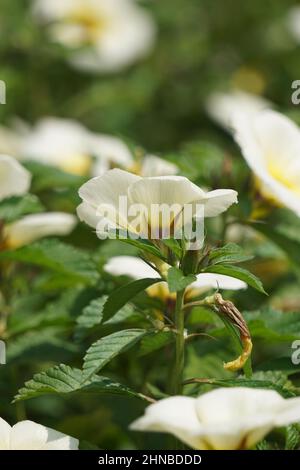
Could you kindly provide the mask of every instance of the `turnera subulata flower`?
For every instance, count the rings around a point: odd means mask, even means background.
[[[64,45],[71,50],[70,62],[77,68],[93,72],[114,72],[130,65],[147,54],[154,44],[156,33],[156,27],[151,15],[134,0],[37,0],[34,2],[33,15],[43,24],[48,25],[49,34],[53,40]]]
[[[19,196],[26,193],[29,189],[31,181],[31,176],[29,172],[20,164],[12,157],[5,155],[0,155],[0,201],[6,198],[13,196]]]
[[[235,133],[235,138],[240,147],[244,157],[255,176],[258,187],[261,193],[268,199],[277,205],[284,206],[290,209],[300,216],[300,131],[296,124],[285,116],[275,111],[266,110],[250,115],[246,114],[242,112],[236,113],[233,122],[233,126]]]
[[[72,174],[98,176],[115,167],[131,171],[142,176],[159,176],[175,174],[179,171],[176,165],[154,155],[146,155],[138,161],[136,161],[127,145],[117,137],[105,134],[91,132],[75,120],[49,117],[42,119],[31,129],[19,136],[18,155],[21,159],[34,160],[38,162],[57,167]]]
[[[300,422],[300,397],[285,399],[275,391],[262,389],[254,389],[242,387],[222,388],[208,392],[196,398],[181,396],[175,396],[161,400],[149,406],[143,416],[131,424],[130,429],[138,431],[146,431],[163,432],[172,434],[192,448],[202,450],[238,450],[252,448],[268,434],[273,428],[285,426],[294,423]]]

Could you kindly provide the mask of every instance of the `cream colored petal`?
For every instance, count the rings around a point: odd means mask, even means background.
[[[41,450],[47,442],[47,428],[32,421],[26,420],[27,421],[22,421],[13,426],[11,430],[10,449],[13,450]]]
[[[167,176],[176,175],[179,171],[178,167],[174,164],[165,160],[154,155],[146,155],[143,160],[141,173],[143,177]]]
[[[159,276],[157,272],[141,259],[133,256],[117,256],[111,258],[104,266],[104,270],[108,273],[113,275],[118,276],[124,275],[129,276],[135,279],[152,278],[156,278]]]
[[[130,200],[133,204],[142,204],[146,211],[145,219],[147,224],[152,229],[152,238],[161,238],[158,234],[162,232],[163,234],[162,238],[168,238],[168,232],[174,220],[182,211],[185,204],[189,205],[190,210],[189,215],[193,217],[193,202],[204,197],[204,192],[197,186],[184,177],[178,176],[163,176],[161,177],[154,177],[144,178],[130,186],[128,192]],[[181,225],[189,221],[182,219]],[[188,214],[187,208],[185,213]]]
[[[26,193],[29,189],[31,181],[31,176],[29,172],[22,166],[12,157],[4,155],[0,155],[0,200],[4,199],[8,197],[21,195]]]
[[[151,431],[171,433],[178,438],[191,447],[197,449],[201,449],[206,447],[199,435],[202,431],[202,427],[197,418],[195,407],[195,399],[193,398],[180,396],[175,396],[161,400],[154,404],[149,406],[146,410],[144,416],[138,419],[131,424],[130,429],[138,431]]]
[[[296,423],[300,423],[300,397],[296,397],[294,398],[286,399],[282,404],[279,410],[275,420],[276,426],[286,426],[290,424]]]
[[[119,169],[114,169],[107,172],[102,176],[91,179],[80,188],[79,195],[86,205],[90,206],[88,219],[86,220],[88,224],[91,219],[91,211],[95,210],[95,216],[93,217],[104,215],[115,224],[117,219],[117,224],[127,229],[128,223],[128,208],[124,206],[120,202],[120,196],[127,197],[128,188],[133,183],[142,179],[137,176]]]
[[[229,276],[211,273],[204,273],[197,275],[197,280],[189,286],[190,288],[203,289],[211,289],[232,290],[239,290],[247,288],[247,284],[240,280]]]
[[[240,145],[242,153],[249,166],[256,176],[263,194],[267,197],[272,198],[294,211],[298,215],[300,215],[300,160],[299,156],[300,148],[300,132],[297,126],[287,118],[279,113],[269,111],[265,111],[254,116],[250,119],[240,113],[236,115],[234,121],[235,137],[238,144]]]
[[[232,125],[232,120],[235,114],[241,111],[249,116],[259,111],[272,107],[271,103],[259,96],[248,93],[241,90],[236,89],[226,93],[218,92],[214,93],[209,96],[205,104],[206,109],[210,117],[227,130],[230,130]]]
[[[97,212],[93,207],[88,204],[84,202],[77,207],[77,214],[80,221],[84,222],[91,227],[96,228],[101,218],[97,213]]]
[[[204,213],[205,217],[213,217],[218,215],[224,212],[233,204],[238,202],[237,198],[238,194],[236,191],[229,189],[219,189],[206,193],[205,197],[202,201],[204,205]]]
[[[237,449],[245,446],[249,447],[253,445],[274,427],[274,421],[279,408],[285,400],[275,391],[242,387],[235,387],[233,388],[222,388],[214,390],[203,395],[198,398],[196,406],[198,418],[205,429],[207,439],[213,448],[224,449]]]
[[[133,165],[134,161],[131,153],[129,149],[126,144],[119,139],[110,135],[92,134],[90,138],[90,153],[95,156],[97,160],[94,167],[93,172],[94,176],[98,176],[103,173],[102,165],[103,165],[102,161],[106,162],[112,166],[119,166],[122,168],[129,168]],[[98,161],[100,164],[98,167]]]
[[[11,427],[6,421],[1,418],[0,419],[0,450],[9,450],[10,443],[10,439]]]
[[[85,174],[90,166],[89,145],[90,135],[86,129],[77,122],[73,120],[49,117],[41,119],[22,141],[22,157],[38,161],[45,164],[56,166],[67,171],[79,174]]]
[[[53,212],[51,213],[33,214],[24,217],[16,222],[10,224],[5,227],[4,234],[9,247],[14,248],[32,243],[34,241],[44,237],[55,235],[68,235],[74,228],[77,222],[77,220],[75,216],[65,213]]]

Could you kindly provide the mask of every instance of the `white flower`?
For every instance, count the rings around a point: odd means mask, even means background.
[[[31,176],[29,172],[24,168],[12,157],[4,155],[0,155],[0,201],[8,197],[21,195],[26,193],[29,189],[31,181]]]
[[[17,221],[7,225],[4,228],[4,244],[10,248],[15,248],[32,243],[34,241],[46,236],[56,235],[60,236],[67,235],[73,230],[76,224],[77,220],[75,216],[71,214],[56,212],[50,212],[48,213],[34,214],[28,215]]]
[[[131,170],[144,176],[174,175],[178,172],[177,166],[153,155],[146,155],[140,165],[136,163],[128,146],[119,138],[109,135],[91,132],[76,121],[67,119],[48,117],[40,120],[33,129],[23,133],[23,137],[19,135],[20,141],[18,154],[24,159],[34,160],[48,165],[55,166],[65,171],[75,174],[84,175],[90,173],[94,176],[99,176],[113,167],[120,167],[127,170]]]
[[[143,160],[141,169],[140,174],[145,177],[165,176],[169,176],[176,175],[179,170],[177,166],[173,163],[167,161],[154,155],[146,155]]]
[[[117,71],[131,64],[148,53],[154,43],[156,32],[155,24],[151,16],[133,0],[36,0],[34,7],[34,13],[37,18],[44,23],[49,23],[49,32],[53,39],[72,49],[71,62],[75,67],[90,71],[112,72]],[[75,50],[81,46],[83,50]]]
[[[144,416],[134,422],[131,426],[131,430],[164,432],[171,433],[186,444],[195,449],[204,450],[234,450],[250,448],[265,437],[274,428],[300,422],[300,397],[287,399],[283,398],[275,391],[242,387],[234,388],[221,388],[204,394],[196,398],[177,396],[164,399],[148,407]]]
[[[104,225],[108,225],[110,229],[120,229],[149,239],[149,233],[169,233],[171,224],[180,225],[176,229],[181,227],[188,222],[188,216],[193,217],[195,213],[190,212],[185,219],[181,216],[183,212],[187,215],[186,206],[194,210],[195,206],[200,206],[204,213],[204,217],[212,217],[220,214],[228,209],[232,204],[237,202],[237,195],[236,191],[228,189],[215,190],[207,193],[184,177],[176,176],[152,177],[141,177],[118,169],[114,169],[107,172],[102,176],[91,179],[80,188],[79,194],[83,202],[78,208],[78,215],[80,219],[97,229],[98,236],[102,234]],[[168,208],[171,216],[163,219],[158,211],[153,211],[158,207],[163,207],[166,213]],[[139,226],[133,225],[138,208],[142,213],[139,221]],[[126,200],[127,208],[120,203],[120,197]]]
[[[205,106],[208,113],[211,118],[227,130],[230,131],[232,126],[232,120],[237,111],[241,111],[246,114],[251,115],[259,111],[272,107],[270,102],[259,96],[241,90],[235,89],[233,91],[225,93],[220,92],[216,92],[210,95],[207,100]]]
[[[90,152],[89,133],[85,128],[75,121],[66,119],[52,118],[44,118],[39,121],[33,129],[24,136],[21,146],[21,154],[22,158],[33,160],[46,164],[58,167],[65,171],[76,174],[83,174],[88,173],[92,163]]]
[[[52,429],[28,420],[19,422],[13,426],[11,426],[4,420],[0,417],[0,450],[78,450],[78,440]]]
[[[104,270],[108,273],[117,276],[125,275],[134,278],[132,279],[155,278],[159,277],[157,271],[146,263],[141,259],[133,256],[117,256],[109,259],[108,261],[104,266]],[[195,295],[199,292],[204,292],[211,289],[233,290],[247,289],[247,284],[242,281],[229,276],[210,273],[197,274],[197,280],[188,286],[187,296],[191,297],[191,294]],[[149,289],[149,293],[153,292],[154,293],[158,291]],[[158,292],[162,293],[162,289]]]
[[[235,139],[240,146],[244,157],[257,179],[261,191],[265,196],[290,209],[300,216],[300,130],[293,122],[283,115],[277,112],[266,110],[251,116],[240,113],[236,113],[233,121],[233,125],[235,133]]]

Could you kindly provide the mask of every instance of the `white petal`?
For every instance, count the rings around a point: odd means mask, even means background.
[[[11,434],[10,449],[13,450],[74,450],[78,449],[78,440],[77,440],[66,435],[31,421],[26,420],[18,423],[12,427]]]
[[[297,126],[287,118],[279,113],[268,111],[264,111],[250,118],[240,113],[236,114],[234,119],[235,139],[240,146],[244,157],[252,170],[257,177],[262,193],[266,196],[274,199],[280,203],[294,211],[298,215],[300,215],[300,189],[299,185],[300,177],[300,132]]]
[[[10,445],[10,439],[11,427],[6,421],[1,418],[0,419],[0,450],[8,450]]]
[[[26,193],[29,189],[31,180],[31,176],[29,172],[18,163],[13,157],[2,155],[0,155],[0,200],[5,199],[3,198],[19,195]]]
[[[203,289],[212,289],[233,290],[239,290],[247,288],[247,284],[241,280],[228,276],[219,274],[209,273],[203,273],[198,275],[197,276],[197,280],[189,286],[190,288]]]
[[[233,204],[238,202],[237,197],[238,193],[236,191],[229,189],[219,189],[206,193],[204,200],[203,199],[205,217],[213,217],[218,215],[224,212]]]
[[[43,237],[54,235],[68,235],[75,227],[77,220],[75,216],[66,213],[52,212],[53,213],[31,214],[5,227],[4,235],[9,246],[14,248],[32,243],[34,241]]]
[[[161,238],[158,234],[162,232],[162,237],[168,238],[168,232],[176,216],[180,214],[185,204],[189,204],[191,209],[189,216],[193,217],[193,203],[199,199],[203,200],[204,193],[199,187],[189,181],[187,178],[179,176],[164,176],[160,177],[154,177],[144,178],[131,185],[128,190],[130,201],[134,204],[142,204],[146,211],[145,217],[146,221],[145,225],[151,227],[152,233],[152,238]],[[182,221],[181,225],[188,220]]]
[[[281,406],[277,416],[276,417],[276,425],[279,426],[286,426],[290,424],[296,423],[300,423],[300,397],[295,397],[297,398],[291,398],[284,401]]]
[[[147,408],[144,416],[138,419],[130,425],[130,429],[140,431],[151,431],[171,433],[188,445],[196,449],[206,448],[202,441],[198,436],[201,431],[201,425],[198,421],[195,406],[195,399],[181,396],[175,396],[161,400]]]
[[[179,171],[178,167],[174,164],[165,160],[154,155],[146,155],[143,160],[142,168],[141,172],[142,176],[152,177],[159,176],[165,176],[176,175]]]
[[[98,214],[97,216],[97,211],[91,206],[83,201],[77,208],[77,214],[80,221],[84,222],[88,225],[93,228],[96,228],[101,218]]]
[[[39,450],[43,448],[47,441],[47,435],[48,437],[47,429],[43,426],[28,420],[22,421],[13,426],[11,431],[10,450]]]
[[[198,418],[205,430],[206,441],[210,443],[212,448],[219,449],[238,449],[242,446],[249,447],[253,445],[274,427],[275,418],[279,408],[284,400],[277,392],[269,390],[257,389],[252,389],[244,387],[235,387],[233,388],[222,388],[214,390],[203,395],[198,398],[196,406]]]
[[[88,170],[91,162],[89,152],[89,143],[90,135],[87,130],[76,121],[49,117],[39,121],[33,129],[22,141],[22,154],[23,158],[35,160],[45,164],[56,166],[66,171],[77,174],[85,174]]]
[[[228,93],[216,92],[209,96],[206,102],[206,109],[211,118],[227,130],[230,130],[232,124],[232,120],[235,114],[240,111],[248,115],[250,115],[267,108],[271,107],[270,103],[262,97],[248,93],[241,90],[234,90]]]
[[[135,279],[152,278],[158,278],[158,273],[145,262],[139,258],[132,256],[117,256],[111,258],[104,266],[104,270],[108,273],[113,275],[118,276],[124,275],[129,276]]]
[[[90,140],[90,153],[96,157],[97,161],[93,170],[93,173],[96,177],[103,173],[103,168],[102,170],[103,161],[119,166],[123,168],[129,168],[133,165],[134,161],[131,153],[127,145],[119,139],[113,136],[96,134],[92,134]],[[100,166],[98,168],[98,162],[100,162]]]
[[[89,213],[80,210],[80,217],[89,224],[90,224],[92,216],[92,210],[94,210],[93,220],[96,220],[97,215],[100,218],[107,209],[110,212],[105,214],[115,225],[117,220],[118,224],[124,228],[127,228],[128,224],[128,212],[126,207],[122,208],[120,204],[120,196],[127,196],[128,189],[131,184],[142,179],[137,176],[119,169],[115,169],[107,172],[102,176],[91,179],[80,188],[79,194],[85,204],[90,206]]]

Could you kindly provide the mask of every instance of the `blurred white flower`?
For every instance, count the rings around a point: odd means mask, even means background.
[[[251,448],[268,434],[274,428],[300,422],[300,397],[287,399],[282,398],[277,392],[270,390],[238,387],[234,388],[222,388],[208,392],[196,398],[181,396],[176,396],[164,399],[148,407],[144,416],[138,419],[130,426],[131,430],[164,432],[171,433],[190,447],[201,450],[234,450]]]
[[[41,238],[54,235],[61,236],[67,235],[72,232],[77,222],[77,220],[75,216],[71,214],[58,212],[48,212],[50,213],[31,214],[26,216],[15,222],[5,225],[3,232],[4,242],[5,246],[9,248],[15,248],[32,243],[32,242]]]
[[[67,119],[48,117],[40,120],[32,130],[27,130],[20,139],[19,152],[21,158],[34,160],[49,165],[55,166],[70,173],[82,175],[91,174],[98,177],[113,167],[120,167],[127,170],[131,170],[144,176],[172,175],[178,173],[178,168],[173,164],[155,156],[147,155],[142,159],[141,163],[135,161],[131,152],[127,145],[120,139],[111,135],[92,133],[76,121]]]
[[[170,233],[170,226],[176,226],[176,230],[181,228],[189,222],[198,213],[192,212],[198,205],[202,210],[201,216],[210,217],[218,215],[227,210],[232,204],[237,202],[237,192],[229,189],[221,189],[209,192],[205,192],[186,178],[180,176],[142,177],[118,169],[114,169],[107,172],[102,176],[91,179],[80,188],[79,195],[83,201],[77,211],[80,219],[98,230],[97,234],[101,236],[103,232],[98,228],[102,225],[108,226],[112,230],[123,230],[144,238],[151,238],[152,233],[160,234],[158,238],[163,238],[165,233]],[[141,215],[138,226],[133,224],[137,217],[137,209]],[[168,217],[164,217],[158,209],[163,208]],[[120,200],[125,201],[127,205],[121,204]],[[187,212],[187,207],[193,209]]]
[[[78,450],[79,443],[77,439],[71,437],[52,429],[28,420],[19,422],[13,426],[11,426],[4,420],[0,417],[0,450]]]
[[[20,147],[21,139],[17,132],[9,128],[4,126],[0,126],[0,154],[3,154],[12,156],[17,157],[20,151]]]
[[[205,104],[206,109],[209,116],[226,130],[231,131],[232,125],[232,120],[236,112],[242,112],[251,115],[264,109],[270,108],[273,106],[267,100],[261,97],[238,89],[235,89],[230,92],[225,93],[219,92],[212,93],[208,98]]]
[[[153,278],[157,278],[158,274],[156,270],[150,266],[141,259],[133,256],[117,256],[109,259],[107,263],[104,266],[104,270],[108,273],[115,276],[125,275],[133,278],[134,279]],[[232,290],[247,289],[247,284],[242,281],[229,276],[211,273],[202,273],[197,275],[197,280],[188,286],[188,290],[187,295],[191,296],[191,294],[195,295],[199,292],[204,292],[211,289]]]
[[[89,172],[92,164],[89,146],[89,142],[90,134],[85,128],[75,121],[66,119],[52,118],[44,118],[39,121],[34,128],[27,133],[23,138],[21,145],[21,157],[25,159],[35,160],[41,163],[56,166],[67,172],[83,175]]]
[[[260,190],[264,196],[290,209],[300,216],[300,130],[292,121],[276,111],[266,110],[250,116],[240,112],[235,114],[233,121],[233,126],[236,141],[240,145],[243,156],[256,177]]]
[[[22,166],[12,157],[5,155],[0,155],[0,201],[8,197],[21,195],[26,193],[29,189],[31,181],[31,176],[29,172]]]
[[[148,53],[153,46],[156,34],[156,29],[154,21],[148,12],[139,6],[135,0],[36,0],[33,11],[35,16],[44,24],[49,24],[49,33],[54,40],[72,49],[70,62],[77,68],[90,71],[112,72],[117,71],[131,64]]]
[[[300,8],[299,6],[295,6],[290,9],[289,9],[286,20],[287,26],[290,32],[294,38],[297,42],[300,42]]]

